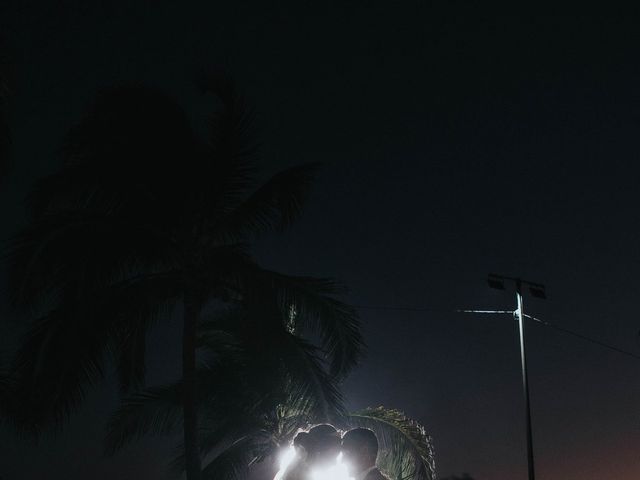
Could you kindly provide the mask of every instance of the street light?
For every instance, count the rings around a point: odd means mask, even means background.
[[[544,285],[524,280],[517,278],[494,274],[489,274],[488,279],[489,288],[505,290],[505,282],[514,282],[516,289],[516,295],[517,309],[514,313],[518,320],[522,371],[522,377],[526,416],[527,445],[528,475],[528,480],[535,480],[534,458],[533,449],[532,432],[530,406],[528,379],[525,344],[525,333],[524,316],[522,294],[522,287],[527,286],[532,296],[536,298],[545,299],[546,297]]]

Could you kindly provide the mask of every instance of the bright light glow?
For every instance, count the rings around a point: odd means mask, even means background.
[[[286,469],[293,461],[296,458],[297,454],[296,450],[294,446],[291,446],[281,454],[280,459],[279,465],[281,470]]]
[[[292,444],[290,447],[282,452],[279,459],[279,470],[274,479],[275,480],[280,480],[287,469],[293,462],[297,458],[297,453],[295,448]]]
[[[311,470],[309,480],[354,480],[349,474],[349,468],[343,461],[343,456],[341,451],[336,458],[335,463],[330,463],[321,468],[315,468]],[[291,446],[282,452],[279,458],[279,470],[273,480],[281,480],[288,468],[298,458],[298,454],[295,447]]]
[[[335,464],[330,464],[323,468],[319,468],[313,469],[310,473],[311,480],[353,480],[353,477],[350,476],[348,466],[342,462],[342,452],[337,456]]]

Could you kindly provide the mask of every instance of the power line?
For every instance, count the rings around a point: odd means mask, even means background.
[[[454,312],[459,313],[466,313],[485,314],[513,314],[516,312],[509,310],[470,310],[466,309],[468,310],[457,310]]]
[[[576,337],[585,340],[594,344],[631,357],[640,360],[640,356],[606,343],[592,338],[587,336],[560,326],[556,325],[535,317],[525,314],[525,318],[526,317],[545,326],[552,328],[559,331]]]
[[[466,310],[462,309],[456,310],[440,309],[424,307],[396,306],[370,305],[353,305],[353,307],[358,309],[379,310],[411,311],[418,312],[441,313],[466,313],[489,314],[513,314],[513,310]]]
[[[449,310],[439,309],[420,307],[410,307],[388,306],[384,306],[378,305],[374,306],[368,305],[351,305],[355,308],[359,309],[380,310],[386,310],[409,311],[421,312],[438,313],[453,313]]]
[[[487,314],[512,314],[515,312],[508,310],[477,310],[465,309],[451,310],[422,307],[402,307],[398,306],[368,305],[353,305],[354,308],[372,310],[405,311],[436,313],[464,313]],[[640,356],[630,352],[588,336],[529,315],[525,314],[524,316],[540,324],[581,339],[624,355],[640,360]]]

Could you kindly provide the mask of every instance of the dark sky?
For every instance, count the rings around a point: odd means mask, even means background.
[[[545,302],[526,298],[524,306],[537,316],[638,354],[640,278],[639,152],[640,124],[640,43],[636,17],[507,17],[454,1],[441,8],[429,2],[372,2],[365,8],[346,2],[332,8],[321,2],[117,2],[22,2],[0,9],[11,74],[11,122],[16,169],[0,194],[0,210],[7,235],[24,221],[21,200],[33,180],[55,168],[54,151],[100,87],[134,81],[159,86],[179,98],[200,125],[207,110],[191,81],[199,67],[225,67],[238,81],[257,112],[265,148],[265,171],[305,161],[326,162],[303,218],[289,233],[262,241],[256,251],[264,264],[289,272],[338,277],[351,287],[349,301],[357,305],[424,307],[428,312],[361,309],[370,354],[344,387],[352,408],[381,404],[401,409],[425,424],[434,438],[440,475],[469,472],[479,480],[525,479],[526,464],[516,325],[509,316],[476,316],[451,313],[458,308],[512,308],[512,296],[486,288],[486,273],[496,271],[546,283],[549,297]],[[547,480],[637,479],[640,475],[640,362],[541,326],[531,325],[528,345],[534,438],[539,478]],[[0,474],[6,479],[169,479],[163,466],[170,449],[165,442],[147,440],[108,461],[100,457],[102,424],[116,397],[108,384],[96,392],[65,434],[34,445],[3,432],[0,438]],[[176,375],[169,328],[152,336],[156,380]]]

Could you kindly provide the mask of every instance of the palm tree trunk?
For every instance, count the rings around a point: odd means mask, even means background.
[[[185,467],[187,480],[201,480],[201,463],[198,438],[198,423],[196,401],[196,340],[198,309],[197,297],[192,292],[186,292],[184,298],[183,339],[183,407],[184,425]]]

